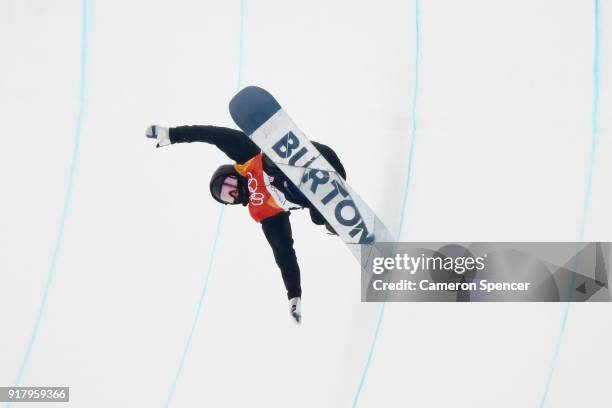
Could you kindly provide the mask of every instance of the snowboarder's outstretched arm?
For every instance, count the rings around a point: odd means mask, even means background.
[[[301,296],[300,271],[295,251],[293,247],[293,242],[291,226],[289,219],[289,212],[284,212],[266,219],[261,222],[263,231],[272,249],[274,256],[276,262],[281,271],[282,277],[287,291],[288,299],[290,299]]]
[[[247,135],[240,131],[229,128],[213,126],[198,125],[192,126],[181,126],[170,128],[155,125],[149,127],[146,132],[147,137],[158,139],[158,146],[164,146],[168,144],[180,143],[201,142],[212,144],[225,153],[229,158],[238,163],[244,163],[259,153],[260,149]]]

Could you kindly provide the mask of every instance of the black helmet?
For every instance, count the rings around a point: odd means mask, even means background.
[[[223,204],[240,204],[247,205],[249,195],[246,180],[237,173],[233,165],[227,164],[219,167],[213,174],[210,180],[210,190],[211,194],[215,200]]]

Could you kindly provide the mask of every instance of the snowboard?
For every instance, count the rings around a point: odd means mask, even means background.
[[[377,256],[375,243],[395,241],[389,231],[375,213],[354,190],[333,168],[297,126],[272,95],[264,89],[254,86],[249,86],[237,93],[230,102],[229,109],[233,120],[276,165],[316,208],[333,228],[360,262],[364,262],[371,256]],[[365,258],[361,259],[361,249],[365,244],[369,251]]]

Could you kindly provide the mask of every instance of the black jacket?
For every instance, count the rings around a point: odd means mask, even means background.
[[[170,129],[170,139],[172,143],[202,142],[212,144],[221,150],[232,160],[240,164],[244,163],[260,153],[260,149],[247,135],[240,131],[228,128],[211,126],[178,126]],[[289,219],[289,212],[284,212],[266,219],[261,222],[264,234],[272,249],[276,263],[280,269],[287,292],[288,298],[301,297],[300,271],[293,245],[291,226]],[[274,179],[273,185],[283,192],[288,200],[307,208],[309,208],[311,219],[316,225],[326,225],[330,231],[334,232],[324,218],[274,164],[271,160],[264,155],[264,171]],[[339,159],[334,151],[327,146],[316,142],[312,143],[341,176],[346,179],[346,173]]]

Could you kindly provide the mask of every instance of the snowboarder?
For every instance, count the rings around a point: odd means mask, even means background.
[[[300,271],[294,248],[291,227],[289,219],[290,211],[295,209],[308,208],[312,222],[318,225],[324,225],[334,235],[333,229],[302,193],[278,168],[245,133],[234,129],[212,126],[183,126],[168,128],[157,125],[147,127],[146,136],[157,140],[157,147],[178,143],[202,142],[215,145],[236,163],[222,165],[214,172],[210,180],[210,191],[213,198],[223,204],[247,206],[253,219],[261,224],[264,234],[272,249],[275,260],[281,272],[289,301],[290,314],[298,324],[301,320],[301,296]],[[330,147],[316,142],[312,143],[343,179],[347,179],[345,169],[336,154]]]

